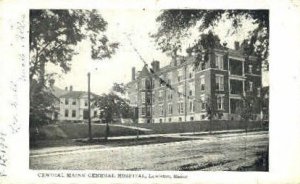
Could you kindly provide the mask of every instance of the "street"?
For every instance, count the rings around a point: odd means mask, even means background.
[[[267,152],[269,143],[268,132],[260,131],[261,132],[238,133],[207,135],[203,135],[199,136],[195,135],[183,135],[178,134],[177,137],[190,138],[189,140],[178,142],[163,143],[146,145],[142,145],[118,147],[111,147],[102,145],[90,147],[87,149],[83,146],[78,149],[70,151],[66,149],[65,151],[59,152],[54,148],[51,152],[36,154],[30,153],[30,169],[56,170],[60,169],[71,170],[211,170],[216,170],[220,171],[229,170],[237,170],[242,167],[247,167],[253,165],[258,158],[260,153]]]

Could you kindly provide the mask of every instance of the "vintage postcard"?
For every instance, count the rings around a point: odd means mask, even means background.
[[[296,174],[299,160],[296,156],[300,149],[296,146],[299,139],[297,111],[299,86],[288,85],[291,80],[299,85],[299,63],[297,59],[299,46],[299,22],[296,17],[300,13],[298,1],[277,1],[273,4],[268,1],[234,1],[225,2],[191,1],[183,3],[178,1],[111,1],[91,1],[29,2],[1,1],[1,45],[4,60],[1,66],[4,105],[1,116],[0,149],[1,153],[0,168],[1,180],[5,183],[121,183],[300,183],[300,177]]]

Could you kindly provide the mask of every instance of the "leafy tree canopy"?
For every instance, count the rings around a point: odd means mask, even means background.
[[[124,83],[114,83],[112,89],[114,91],[119,93],[123,95],[127,92],[126,91]]]
[[[249,55],[257,55],[263,62],[263,64],[268,71],[268,60],[269,34],[269,10],[195,10],[191,10],[165,10],[158,16],[156,20],[160,25],[156,33],[152,35],[154,38],[159,48],[164,52],[175,52],[181,49],[181,41],[183,37],[188,37],[188,30],[193,27],[197,26],[198,31],[202,32],[206,30],[211,30],[219,24],[222,17],[225,16],[231,23],[233,28],[237,28],[243,25],[242,19],[245,18],[251,21],[258,26],[249,32],[249,38],[244,40],[243,44],[245,49],[245,53]]]
[[[53,78],[53,73],[45,75],[45,68],[47,63],[52,63],[59,66],[63,72],[68,72],[71,68],[71,61],[73,56],[77,54],[76,49],[77,44],[84,40],[89,40],[91,44],[91,58],[96,60],[106,58],[110,58],[115,52],[118,47],[118,43],[110,43],[108,39],[104,33],[108,24],[96,10],[31,10],[30,14],[30,62],[30,124],[33,126],[45,124],[49,120],[54,109],[54,103],[58,103],[51,93],[51,89],[47,87],[48,82]]]
[[[70,69],[70,62],[73,56],[78,53],[75,50],[75,46],[84,39],[89,39],[91,43],[91,55],[92,59],[101,59],[112,56],[118,46],[118,43],[110,43],[107,38],[103,33],[106,29],[107,23],[96,10],[31,10],[30,13],[30,79],[33,79],[35,75],[43,78],[44,72],[44,65],[47,61],[60,66],[64,72],[68,72]]]
[[[108,93],[110,94],[104,94],[97,98],[95,102],[95,104],[101,111],[101,118],[102,118],[107,122],[112,122],[116,117],[121,118],[131,118],[133,113],[133,112],[130,106],[129,105],[129,101],[113,93]]]
[[[246,92],[245,97],[243,94],[242,98],[242,102],[239,107],[238,110],[240,112],[238,112],[243,120],[247,121],[253,118],[253,116],[259,112],[262,108],[263,103],[262,98],[258,98],[253,92]]]

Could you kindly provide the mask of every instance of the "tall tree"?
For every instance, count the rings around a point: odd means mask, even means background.
[[[249,39],[244,40],[243,44],[247,46],[245,50],[245,54],[254,54],[258,56],[263,62],[263,66],[268,70],[269,63],[268,60],[269,34],[269,10],[193,10],[165,10],[157,17],[156,21],[160,23],[160,25],[156,33],[152,35],[154,38],[159,48],[164,52],[173,52],[181,49],[181,40],[185,37],[189,36],[188,34],[188,30],[193,27],[197,26],[198,31],[202,32],[206,30],[211,30],[219,24],[224,15],[227,19],[227,20],[231,22],[233,28],[237,28],[243,25],[242,20],[247,19],[257,25],[257,27],[249,32]]]
[[[246,133],[248,129],[248,121],[252,119],[256,119],[255,116],[255,115],[259,114],[262,108],[262,104],[263,102],[261,97],[257,97],[253,92],[246,92],[246,94],[244,95],[242,95],[242,99],[241,103],[238,108],[238,112],[240,115],[242,120],[244,120],[245,129]]]
[[[113,93],[108,93],[110,94],[104,94],[99,97],[96,99],[94,104],[99,108],[101,112],[100,114],[100,118],[105,121],[106,125],[106,134],[105,138],[107,141],[107,139],[109,135],[109,123],[113,122],[116,118],[130,118],[133,116],[133,112],[129,104],[128,100],[125,99]]]
[[[112,89],[113,91],[119,93],[123,95],[127,92],[126,91],[124,83],[114,83]]]
[[[121,118],[119,117],[127,118],[131,118],[132,116],[132,110],[129,105],[129,101],[113,93],[108,93],[110,94],[104,94],[97,98],[94,104],[98,107],[99,107],[102,113],[102,119],[103,117],[106,122],[111,122],[115,119],[113,118]]]
[[[206,95],[205,101],[201,103],[205,103],[206,116],[209,121],[209,131],[211,134],[212,130],[212,121],[214,118],[218,118],[223,116],[223,113],[219,111],[218,111],[217,107],[218,108],[216,103],[217,103],[215,99],[210,96],[212,95]]]
[[[37,98],[37,96],[49,96],[48,94],[50,90],[47,87],[47,81],[50,77],[45,74],[45,68],[47,63],[52,63],[59,66],[63,72],[68,72],[71,68],[71,61],[73,56],[77,54],[76,49],[77,44],[84,40],[89,40],[91,44],[91,58],[96,60],[111,57],[115,52],[118,46],[118,43],[110,43],[104,33],[106,29],[107,23],[96,10],[30,10],[30,41],[30,71],[29,75],[30,81],[30,122],[35,125],[38,125],[44,123],[44,119],[49,119],[47,115],[47,110],[49,110],[51,103],[43,98]],[[38,103],[33,102],[33,100],[38,101]]]

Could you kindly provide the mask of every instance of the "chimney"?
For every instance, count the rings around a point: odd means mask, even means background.
[[[135,67],[132,67],[132,81],[136,80],[135,79]]]
[[[235,40],[234,45],[235,50],[239,50],[240,48],[239,42],[237,40],[236,42]]]
[[[71,84],[70,89],[70,91],[73,91],[73,86]]]
[[[159,61],[154,61],[150,64],[152,65],[152,70],[155,72],[159,71],[160,67],[160,65]]]
[[[65,91],[68,91],[68,87],[65,87]]]

